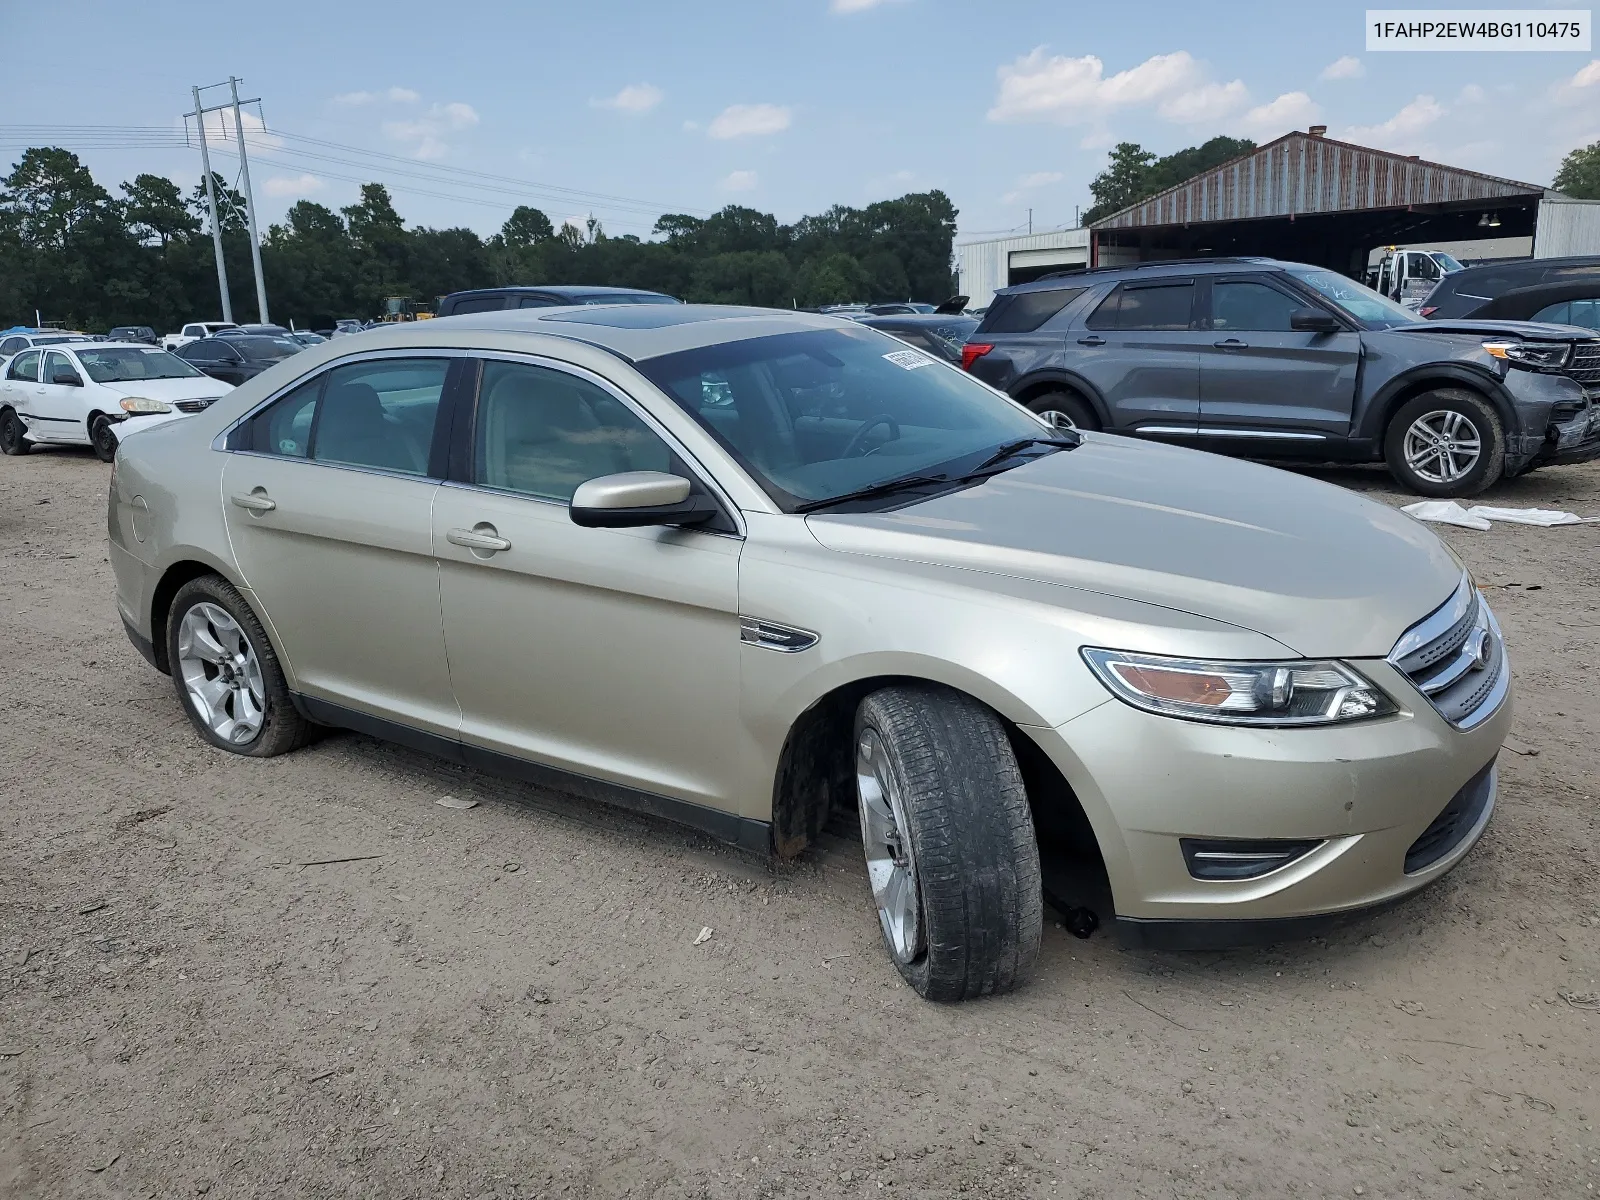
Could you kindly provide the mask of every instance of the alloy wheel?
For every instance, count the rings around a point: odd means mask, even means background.
[[[909,965],[923,953],[925,940],[919,882],[903,801],[881,739],[873,728],[863,729],[857,746],[856,769],[861,827],[871,888],[885,936],[896,960]]]
[[[1054,428],[1075,429],[1077,428],[1069,414],[1054,408],[1044,410],[1038,414],[1048,425]]]
[[[219,605],[201,601],[185,612],[178,630],[178,668],[188,696],[204,725],[220,740],[237,745],[249,744],[261,731],[265,716],[265,692],[260,664],[254,647],[236,620]]]
[[[1465,414],[1451,410],[1436,410],[1419,416],[1407,429],[1404,438],[1403,451],[1407,465],[1421,479],[1438,484],[1451,484],[1460,481],[1474,469],[1482,455],[1482,437],[1476,425]]]

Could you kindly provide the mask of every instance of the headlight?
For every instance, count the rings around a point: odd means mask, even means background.
[[[1497,340],[1483,342],[1483,349],[1493,357],[1509,361],[1513,364],[1541,370],[1558,370],[1566,366],[1571,356],[1571,346],[1564,344],[1542,343]]]
[[[1135,707],[1163,715],[1216,723],[1265,726],[1321,725],[1384,715],[1398,711],[1388,697],[1353,669],[1334,661],[1209,662],[1149,656],[1086,647],[1081,653],[1093,671],[1114,695]]]
[[[169,403],[147,398],[133,397],[121,400],[120,407],[128,414],[145,414],[168,413],[173,410]]]

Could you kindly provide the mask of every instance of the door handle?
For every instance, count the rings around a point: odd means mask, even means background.
[[[1241,349],[1248,348],[1248,343],[1242,340],[1235,338],[1228,339],[1213,342],[1215,347],[1227,349]]]
[[[256,491],[251,493],[241,494],[235,494],[231,496],[232,503],[253,513],[263,513],[276,509],[276,503],[261,491]]]
[[[446,535],[446,540],[452,544],[472,550],[492,553],[511,549],[510,541],[499,536],[492,525],[481,524],[473,529],[450,529]]]
[[[1105,339],[1097,335],[1089,335],[1082,338],[1078,339],[1078,344],[1086,346],[1100,346],[1105,344]]]

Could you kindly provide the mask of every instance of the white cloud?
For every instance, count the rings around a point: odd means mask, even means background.
[[[719,186],[723,191],[740,192],[753,190],[758,184],[758,176],[755,170],[736,170],[731,172],[720,181]]]
[[[1374,125],[1349,127],[1340,136],[1345,140],[1397,153],[1415,153],[1420,151],[1419,137],[1445,115],[1446,110],[1431,95],[1421,94],[1403,107],[1389,120]]]
[[[1009,205],[1015,203],[1027,192],[1059,182],[1065,178],[1063,172],[1051,171],[1038,171],[1019,177],[1012,190],[1002,195],[1002,203]]]
[[[1154,56],[1136,66],[1106,77],[1102,60],[1092,54],[1080,57],[1046,56],[1043,46],[997,69],[999,93],[987,116],[992,122],[1049,121],[1068,125],[1088,123],[1112,110],[1155,102],[1204,85],[1199,65],[1186,51]]]
[[[631,114],[643,114],[656,107],[664,98],[665,93],[660,88],[648,83],[628,84],[612,97],[590,101],[593,106]]]
[[[1600,58],[1592,61],[1576,73],[1571,82],[1573,87],[1586,87],[1600,85]]]
[[[870,10],[888,2],[888,0],[830,0],[830,12],[837,14],[850,14]]]
[[[384,134],[397,141],[413,143],[412,156],[425,160],[434,160],[444,157],[450,148],[443,135],[464,130],[479,124],[480,117],[471,106],[462,102],[450,102],[442,105],[434,104],[425,116],[412,120],[388,121],[383,126]]]
[[[274,197],[300,197],[313,194],[321,190],[325,186],[324,181],[309,173],[304,173],[296,177],[273,176],[266,179],[263,184],[263,190],[266,195]]]
[[[204,128],[207,139],[214,146],[224,143],[223,150],[236,146],[236,132],[231,109],[208,112],[204,118]],[[282,148],[283,140],[267,131],[261,119],[247,110],[241,110],[241,124],[248,149],[272,150]]]
[[[1570,78],[1559,81],[1551,90],[1551,96],[1558,104],[1571,105],[1580,103],[1593,104],[1597,98],[1596,93],[1600,91],[1600,59],[1595,59],[1580,69]]]
[[[1462,87],[1456,99],[1458,104],[1475,104],[1484,102],[1487,98],[1487,92],[1479,85],[1475,83],[1470,83]]]
[[[381,99],[394,103],[414,103],[420,99],[419,93],[412,89],[396,86],[392,86],[382,92],[356,91],[334,95],[334,102],[351,106],[363,106],[372,104]]]
[[[1364,63],[1356,56],[1346,55],[1335,60],[1322,70],[1320,78],[1325,81],[1332,81],[1362,78],[1365,73]]]
[[[789,128],[791,121],[791,110],[786,107],[763,103],[751,105],[732,105],[725,109],[711,123],[707,131],[710,137],[723,140],[749,136],[764,136],[774,134]]]
[[[1317,121],[1320,111],[1318,106],[1304,91],[1281,94],[1273,100],[1253,108],[1244,114],[1239,123],[1245,132],[1262,139],[1276,138],[1296,129],[1305,129]]]
[[[1159,105],[1158,112],[1164,118],[1182,124],[1203,124],[1216,122],[1233,114],[1249,102],[1249,93],[1242,81],[1237,79],[1226,84],[1210,83],[1172,96]]]

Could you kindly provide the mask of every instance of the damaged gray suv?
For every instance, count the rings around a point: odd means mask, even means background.
[[[1360,284],[1323,268],[1263,259],[1207,259],[1102,269],[1053,277],[1001,291],[964,347],[963,366],[1056,424],[1127,434],[1253,458],[1313,461],[1385,461],[1399,483],[1422,496],[1459,497],[1475,495],[1499,480],[1540,466],[1600,458],[1600,339],[1591,329],[1518,321],[1419,321],[1416,315]]]

